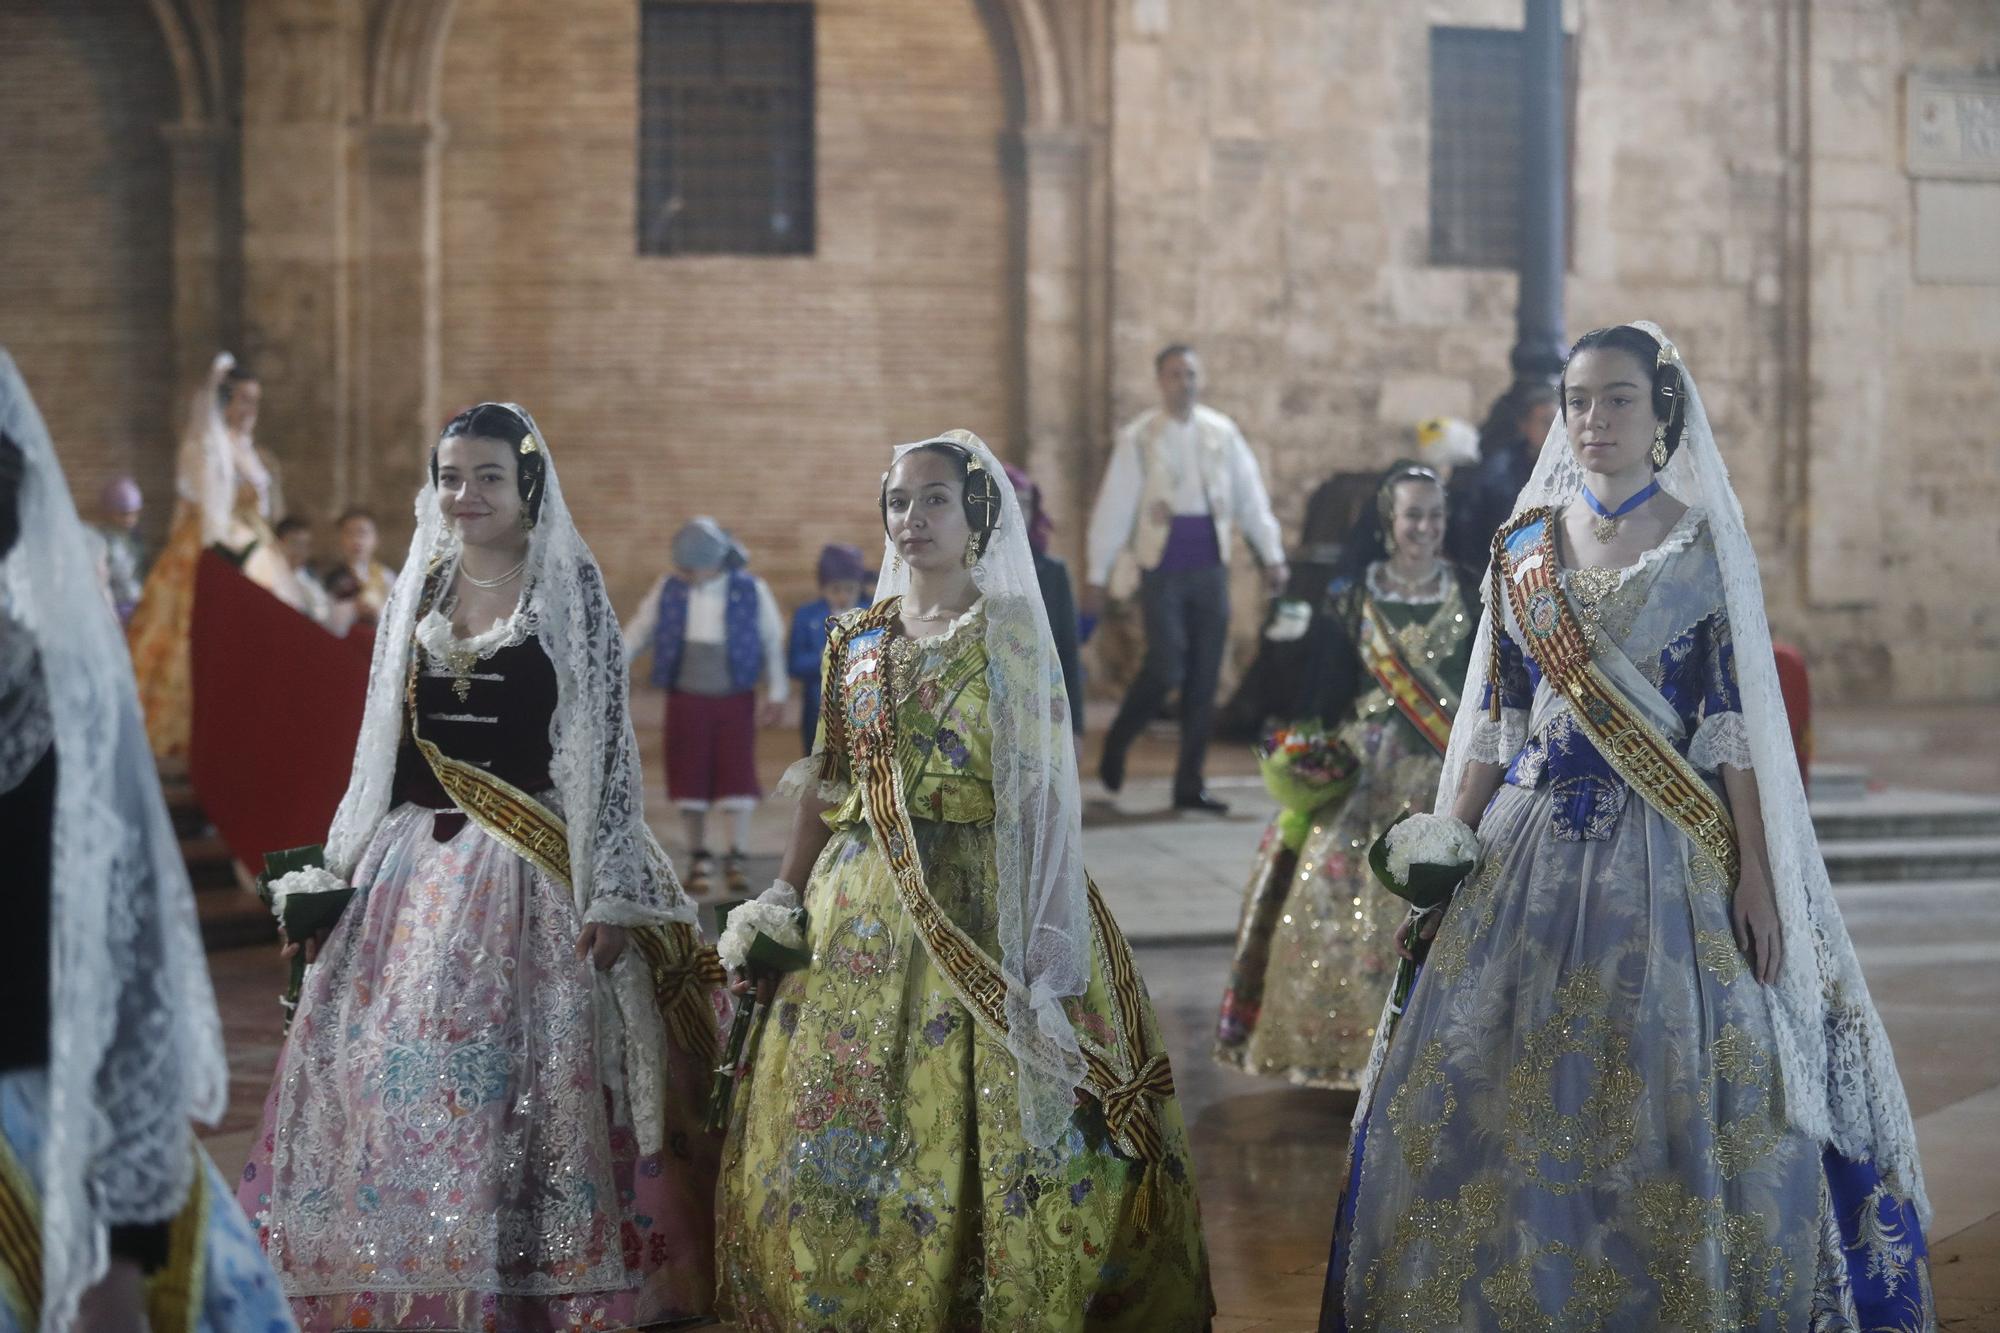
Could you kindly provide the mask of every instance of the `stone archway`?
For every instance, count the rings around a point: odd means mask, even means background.
[[[1055,505],[1079,514],[1107,434],[1108,211],[1103,168],[1108,17],[1099,5],[1074,5],[1055,0],[973,0],[988,18],[1005,76],[1017,84],[1018,118],[1006,158],[1018,176],[1021,219],[1017,303],[1025,454]],[[440,118],[440,77],[457,0],[377,0],[367,21],[363,269],[357,277],[357,352],[369,391],[356,413],[355,490],[365,495],[373,458],[409,437],[411,422],[435,423],[440,361],[439,155],[448,130]],[[1082,523],[1069,523],[1064,536],[1080,540]]]

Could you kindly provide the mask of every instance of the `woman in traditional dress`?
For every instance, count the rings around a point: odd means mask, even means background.
[[[520,407],[487,403],[453,417],[433,453],[411,552],[380,627],[355,769],[328,839],[327,869],[358,892],[325,940],[298,941],[316,961],[309,971],[238,1198],[263,1226],[268,1251],[304,1328],[533,1330],[636,1327],[699,1318],[712,1304],[712,1195],[719,1146],[701,1127],[718,1018],[719,965],[691,929],[695,911],[646,825],[618,624],[595,563],[568,514],[545,439]]]
[[[252,435],[261,398],[260,382],[225,351],[216,357],[207,380],[195,392],[177,463],[177,502],[168,540],[151,569],[126,629],[149,739],[158,759],[185,759],[191,735],[192,701],[191,630],[198,560],[204,548],[219,547],[240,564],[244,574],[304,614],[309,601],[284,557],[269,524],[283,512],[269,461],[255,446]]]
[[[1126,1330],[1167,1333],[1207,1328],[1212,1307],[1187,1142],[1159,1032],[1125,940],[1085,875],[1067,701],[1018,501],[998,461],[975,436],[960,431],[900,450],[881,491],[888,546],[876,605],[836,617],[825,656],[822,722],[815,753],[787,774],[801,800],[771,902],[794,902],[803,883],[811,966],[782,977],[735,1103],[719,1205],[719,1280],[724,1314],[751,1330]]]
[[[1788,738],[1754,555],[1696,388],[1664,333],[1643,323],[1596,331],[1579,339],[1561,385],[1561,410],[1533,476],[1499,535],[1467,695],[1477,703],[1454,727],[1438,803],[1478,830],[1478,866],[1443,913],[1414,932],[1435,938],[1405,1014],[1377,1039],[1378,1073],[1357,1114],[1352,1173],[1339,1216],[1323,1328],[1909,1330],[1934,1325],[1921,1218],[1927,1211],[1906,1098],[1827,881]]]
[[[90,537],[79,521],[40,415],[10,357],[0,349],[0,837],[7,847],[7,930],[0,934],[0,1279],[0,1333],[139,1328],[244,1333],[285,1333],[293,1323],[250,1227],[191,1133],[190,1119],[218,1120],[227,1097],[227,1068],[184,864],[160,793],[118,624],[100,589]]]
[[[1403,902],[1379,886],[1368,869],[1367,850],[1390,823],[1407,811],[1429,809],[1464,678],[1477,619],[1476,578],[1440,557],[1446,525],[1445,491],[1433,470],[1406,460],[1385,471],[1376,488],[1375,502],[1357,525],[1309,633],[1307,691],[1294,713],[1334,733],[1360,766],[1352,792],[1319,812],[1296,851],[1286,846],[1283,819],[1274,818],[1261,843],[1246,892],[1235,955],[1218,1022],[1214,1053],[1221,1063],[1302,1085],[1355,1090],[1372,1046],[1380,996],[1397,963],[1393,934],[1406,914]]]

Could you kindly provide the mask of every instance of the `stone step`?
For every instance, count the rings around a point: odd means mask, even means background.
[[[1815,829],[1822,840],[1961,837],[2000,837],[2000,800],[1961,794],[1893,789],[1856,798],[1814,799],[1811,808]]]
[[[1820,762],[1811,765],[1809,780],[1809,799],[1816,804],[1822,801],[1859,799],[1867,796],[1869,777],[1867,769],[1861,765]]]
[[[1915,837],[1822,839],[1820,846],[1831,881],[1837,884],[1924,880],[1980,880],[2000,877],[2000,836]]]

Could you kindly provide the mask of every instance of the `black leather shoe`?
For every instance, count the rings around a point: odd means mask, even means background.
[[[1107,748],[1100,760],[1099,777],[1106,790],[1114,794],[1121,790],[1125,774],[1125,757],[1121,754],[1115,755]]]
[[[1205,788],[1190,796],[1177,796],[1173,803],[1174,809],[1220,815],[1228,814],[1231,806],[1214,796]]]

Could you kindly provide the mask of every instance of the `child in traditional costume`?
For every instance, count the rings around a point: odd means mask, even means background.
[[[726,1316],[755,1331],[1117,1330],[1198,1333],[1213,1311],[1185,1128],[1157,1024],[1127,943],[1084,873],[1076,767],[1066,697],[1019,505],[997,459],[966,431],[901,448],[882,494],[889,558],[874,607],[836,617],[826,653],[819,744],[779,788],[801,798],[779,880],[760,902],[805,907],[810,966],[757,982],[770,1003],[734,1104],[719,1204],[718,1274]]]
[[[793,617],[788,641],[787,672],[799,685],[802,700],[800,719],[802,747],[809,755],[817,731],[821,701],[820,672],[830,618],[858,606],[866,576],[861,549],[849,544],[831,543],[822,547],[816,568],[820,598],[797,609]]]
[[[748,569],[744,550],[712,519],[699,516],[683,526],[672,541],[675,572],[658,580],[626,630],[627,663],[650,651],[653,657],[651,683],[667,691],[664,743],[669,797],[682,810],[691,857],[687,887],[697,895],[709,892],[715,875],[708,816],[712,809],[730,814],[730,850],[722,860],[726,885],[733,894],[748,891],[744,862],[752,814],[763,793],[755,765],[756,730],[777,720],[790,689],[783,656],[785,624],[769,587]],[[760,679],[768,693],[761,705],[756,696]]]

